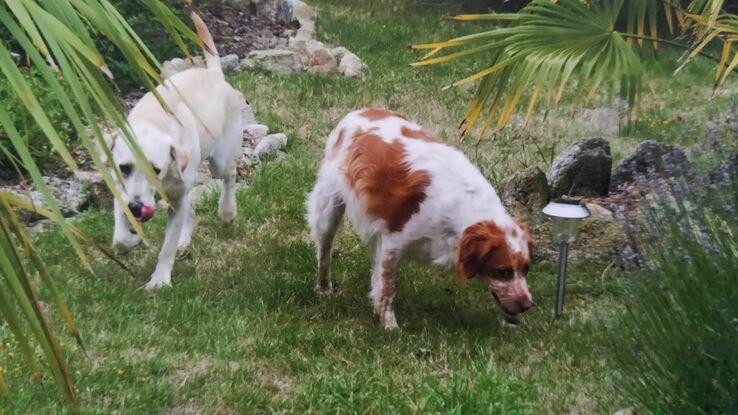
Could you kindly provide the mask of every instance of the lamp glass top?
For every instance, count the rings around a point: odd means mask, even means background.
[[[578,201],[572,200],[559,199],[551,202],[543,208],[543,213],[551,217],[569,219],[582,219],[590,216],[589,210]]]

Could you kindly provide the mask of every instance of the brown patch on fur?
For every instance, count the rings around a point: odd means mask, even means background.
[[[383,109],[375,108],[368,108],[359,113],[359,115],[371,121],[378,121],[386,118],[393,117],[397,117],[402,119],[406,119],[403,116],[393,111]]]
[[[528,226],[526,222],[520,219],[515,219],[517,224],[523,232],[523,238],[526,242],[528,247],[528,251],[529,259],[533,254],[533,250],[535,246],[535,243],[531,234]]]
[[[426,198],[425,190],[430,183],[430,175],[424,170],[412,171],[406,160],[406,153],[403,145],[398,140],[388,144],[376,135],[369,133],[356,137],[350,147],[346,167],[346,175],[350,185],[359,197],[363,199],[366,205],[366,214],[384,220],[386,228],[391,232],[399,232],[415,213],[419,211],[420,205]]]
[[[401,126],[401,134],[408,138],[414,139],[418,139],[429,142],[437,142],[439,141],[428,134],[425,130],[421,129],[418,130],[412,129],[406,126]]]
[[[481,221],[466,228],[459,242],[457,263],[456,268],[458,276],[464,281],[477,275],[484,275],[499,278],[504,277],[499,274],[499,270],[527,270],[530,266],[530,257],[520,252],[513,252],[506,241],[504,232],[493,221]]]
[[[387,311],[391,311],[392,303],[395,296],[395,273],[396,253],[393,251],[388,253],[381,265],[382,267],[382,289],[380,295],[379,306],[377,310],[380,318],[380,322],[384,327],[385,323],[385,314]]]

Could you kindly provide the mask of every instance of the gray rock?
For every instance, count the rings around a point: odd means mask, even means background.
[[[709,173],[710,182],[714,185],[725,187],[730,186],[738,181],[738,152],[734,151],[716,167]]]
[[[250,124],[245,126],[245,130],[247,137],[254,141],[257,141],[268,135],[269,130],[267,126],[262,124]]]
[[[91,202],[89,189],[85,188],[80,180],[75,178],[65,179],[44,176],[44,181],[50,189],[52,197],[56,200],[63,215],[66,217],[75,215],[89,207]],[[49,207],[42,193],[35,189],[28,189],[17,186],[2,189],[28,201],[34,206],[41,208],[48,209]],[[38,220],[42,216],[29,212],[25,212],[21,215],[24,220]]]
[[[89,201],[92,206],[99,208],[106,208],[112,206],[113,197],[110,190],[104,181],[102,175],[96,171],[78,171],[74,173],[76,178],[80,182],[83,188],[89,195]]]
[[[202,68],[206,66],[204,60],[201,56],[195,56],[195,57],[186,59],[176,58],[166,61],[162,65],[162,71],[161,76],[165,79],[169,78],[173,75],[182,71],[196,67]]]
[[[239,59],[238,55],[234,54],[230,54],[225,56],[221,57],[221,65],[222,69],[225,74],[230,74],[236,72],[239,66]]]
[[[696,175],[695,170],[689,161],[684,150],[679,147],[650,140],[641,142],[631,155],[620,162],[613,173],[610,186],[611,190],[619,189],[628,183],[637,182],[640,178],[654,176],[668,179],[677,178],[693,179]]]
[[[185,70],[191,68],[191,63],[183,59],[179,58],[176,58],[163,62],[162,67],[162,71],[161,76],[166,79],[177,73]]]
[[[335,73],[338,69],[338,64],[334,56],[333,56],[328,48],[324,47],[317,49],[311,53],[308,63],[308,70],[315,73],[326,74]]]
[[[316,28],[317,12],[311,7],[299,0],[285,0],[291,5],[292,11],[292,21],[296,21],[300,24],[295,35],[295,39],[306,40],[310,40],[315,38]]]
[[[293,51],[281,49],[269,49],[271,50],[254,51],[250,52],[246,60],[241,62],[241,66],[250,69],[256,69],[279,74],[292,74],[300,71],[301,67]]]
[[[350,52],[347,52],[341,57],[338,69],[340,73],[346,76],[351,77],[363,78],[366,66],[361,60],[358,56]]]
[[[253,167],[259,164],[260,162],[259,158],[256,154],[253,148],[247,147],[242,147],[242,157],[239,162],[241,166],[249,168]]]
[[[340,47],[335,47],[331,49],[331,52],[338,61],[340,62],[343,57],[348,54],[351,53],[348,49],[342,46],[338,46]]]
[[[614,413],[613,415],[635,415],[636,413],[633,409],[629,408],[625,408],[627,409],[622,409]]]
[[[317,19],[318,15],[314,8],[299,0],[288,0],[292,5],[292,20],[297,21],[302,25],[309,22],[315,23]]]
[[[524,170],[517,172],[510,177],[504,187],[503,196],[506,206],[516,213],[537,213],[549,202],[549,188],[547,179],[545,173],[535,165]]]
[[[555,158],[547,175],[548,180],[551,190],[551,197],[555,198],[564,195],[597,196],[607,195],[610,184],[610,173],[612,162],[609,143],[605,140],[600,138],[580,139],[575,142]]]
[[[284,0],[258,0],[253,2],[256,3],[256,10],[257,14],[265,17],[273,21],[284,24],[292,22],[293,10],[292,1]]]
[[[262,138],[254,149],[254,153],[258,158],[260,160],[277,157],[281,151],[286,147],[288,139],[286,135],[282,133],[268,135]]]

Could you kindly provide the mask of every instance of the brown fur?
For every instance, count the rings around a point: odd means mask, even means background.
[[[392,117],[396,117],[404,119],[406,118],[395,112],[383,109],[373,108],[369,108],[362,111],[359,115],[371,121],[378,121],[387,118]]]
[[[406,159],[406,153],[402,144],[398,140],[388,144],[378,136],[370,133],[355,137],[349,149],[346,168],[346,175],[350,185],[366,205],[366,213],[370,216],[384,220],[386,228],[391,232],[399,232],[415,213],[419,211],[420,205],[426,198],[425,190],[430,183],[430,177],[427,171],[411,171]]]
[[[493,221],[482,221],[469,226],[464,232],[459,242],[458,260],[456,266],[458,277],[465,281],[476,275],[483,275],[497,278],[499,270],[510,269],[515,271],[522,270],[527,273],[527,270],[530,266],[530,257],[519,252],[512,252],[505,240],[505,234]],[[524,233],[528,231],[524,228]]]
[[[380,299],[377,312],[378,312],[380,318],[380,322],[384,327],[385,323],[385,313],[388,309],[391,310],[393,301],[395,296],[395,273],[396,254],[394,251],[389,253],[382,263],[382,287]]]
[[[417,130],[409,128],[406,126],[401,126],[401,134],[408,138],[414,139],[418,139],[430,142],[439,142],[428,134],[425,130],[421,129]]]

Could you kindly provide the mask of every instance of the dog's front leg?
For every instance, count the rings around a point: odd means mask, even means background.
[[[147,289],[153,289],[171,285],[171,274],[175,258],[177,251],[178,243],[188,212],[187,206],[189,206],[189,196],[185,195],[183,199],[175,201],[173,200],[168,212],[169,214],[163,245],[159,254],[156,268],[149,281],[146,286]]]
[[[371,284],[372,289],[370,295],[374,304],[375,312],[379,315],[380,323],[384,328],[389,330],[398,328],[393,308],[393,304],[395,296],[395,270],[399,257],[399,250],[385,248],[379,240],[376,249]]]
[[[139,235],[130,231],[129,220],[125,215],[124,210],[120,205],[116,199],[114,202],[114,218],[115,226],[114,224],[113,246],[120,251],[127,252],[141,242]]]

